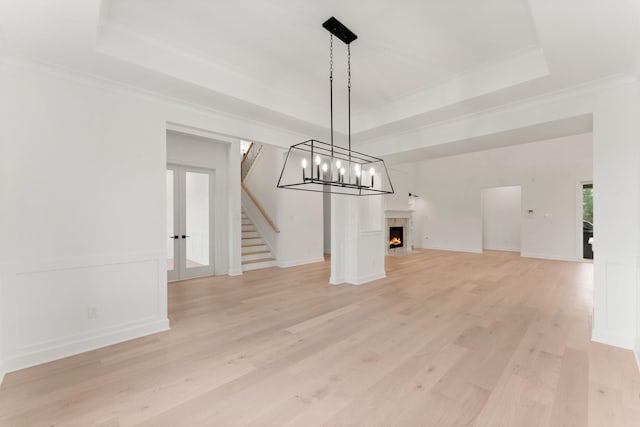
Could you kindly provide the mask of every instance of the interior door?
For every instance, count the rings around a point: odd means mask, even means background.
[[[168,280],[171,281],[211,275],[215,274],[214,265],[213,222],[213,182],[214,178],[213,171],[204,169],[173,165],[167,165],[167,262]]]

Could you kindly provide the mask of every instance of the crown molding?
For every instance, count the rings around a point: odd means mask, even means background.
[[[79,84],[134,96],[147,100],[187,109],[199,114],[212,115],[221,118],[254,124],[261,127],[290,135],[296,139],[303,139],[309,136],[277,125],[248,118],[243,116],[212,108],[208,106],[191,102],[164,94],[145,89],[119,81],[102,76],[37,59],[13,55],[0,57],[0,64],[22,66]],[[241,135],[227,135],[209,131],[226,137],[247,138]]]
[[[368,140],[360,141],[355,145],[358,147],[377,143],[388,139],[390,133],[394,136],[405,136],[422,132],[444,126],[458,124],[474,120],[493,118],[508,112],[526,109],[558,101],[565,100],[569,98],[611,89],[619,86],[637,83],[640,76],[628,74],[615,74],[570,87],[537,95],[501,105],[467,114],[454,117],[447,120],[442,120],[422,126],[413,127],[404,131],[397,131],[367,139]]]
[[[355,119],[357,123],[365,123],[358,126],[356,133],[375,130],[375,128],[465,102],[471,99],[489,94],[543,77],[549,76],[549,70],[543,49],[537,46],[529,49],[519,51],[498,59],[475,66],[451,77],[444,81],[380,106],[368,109],[357,115]]]
[[[184,81],[210,91],[269,110],[321,127],[326,127],[317,121],[321,111],[317,105],[301,98],[249,77],[240,70],[227,63],[219,64],[207,54],[189,47],[179,46],[153,36],[133,30],[120,24],[102,21],[99,25],[96,47],[97,51],[108,56],[134,65],[143,67],[160,74]]]

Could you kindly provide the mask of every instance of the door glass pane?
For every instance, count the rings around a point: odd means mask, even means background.
[[[209,209],[210,205],[209,196],[210,192],[209,185],[209,174],[205,173],[190,172],[186,172],[186,264],[186,268],[191,268],[205,266],[209,266],[209,252],[210,232],[209,228],[210,220],[210,214]]]
[[[173,170],[167,170],[166,177],[166,197],[167,203],[166,207],[167,227],[166,233],[167,239],[167,271],[174,271],[174,244],[175,240],[170,237],[175,236],[174,229],[174,174]]]

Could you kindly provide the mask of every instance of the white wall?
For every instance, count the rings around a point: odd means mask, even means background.
[[[635,339],[639,334],[637,327],[637,276],[640,242],[638,238],[640,231],[640,200],[638,193],[638,184],[640,180],[640,129],[638,125],[640,89],[637,83],[605,93],[594,117],[594,219],[594,297],[593,338],[598,341],[633,349]]]
[[[278,237],[278,249],[277,256],[278,266],[286,267],[324,261],[323,238],[323,214],[322,193],[299,191],[284,189],[277,189],[279,212],[277,219],[281,232]]]
[[[267,213],[274,219],[278,211],[278,207],[276,186],[280,171],[278,167],[282,150],[272,145],[264,144],[249,174],[246,178],[245,184],[260,203]]]
[[[219,135],[289,144],[306,137],[247,120],[198,109],[102,81],[12,59],[4,63],[2,110],[2,155],[0,159],[0,204],[2,208],[0,250],[0,316],[2,351],[6,370],[11,371],[168,328],[166,283],[165,210],[166,130],[175,124],[195,132],[213,132]],[[230,200],[227,213],[231,221],[230,233],[231,265],[240,265],[240,228],[239,183],[229,182],[229,192],[238,194],[238,200]],[[229,167],[239,167],[239,142],[236,150],[230,149]],[[88,307],[96,307],[97,319],[87,319]]]
[[[425,161],[418,164],[419,196],[425,200],[424,212],[417,215],[425,219],[421,226],[424,237],[422,247],[429,248],[476,252],[482,252],[482,215],[481,192],[487,188],[503,186],[522,186],[522,208],[526,213],[530,208],[534,213],[525,217],[522,223],[521,245],[522,255],[555,259],[580,259],[581,246],[577,244],[577,234],[579,230],[579,217],[576,188],[580,179],[592,179],[592,138],[591,133],[569,137]]]
[[[410,187],[416,179],[411,174],[409,170],[411,165],[403,164],[405,165],[398,165],[388,166],[387,168],[392,185],[394,189],[394,194],[384,195],[383,197],[385,210],[409,210],[409,192],[411,192]]]
[[[523,212],[521,206],[521,187],[517,186],[510,186],[506,187],[497,187],[484,189],[481,194],[482,199],[483,235],[483,249],[491,250],[514,251],[519,252],[521,248],[521,229]]]
[[[231,227],[229,213],[227,209],[231,195],[228,189],[228,185],[232,178],[229,174],[229,154],[230,144],[222,141],[216,141],[208,138],[176,132],[167,132],[167,162],[173,164],[203,168],[213,170],[214,174],[214,252],[215,274],[220,275],[228,274],[231,268],[230,263],[229,231]],[[235,168],[233,168],[233,176],[237,177]]]
[[[5,161],[7,154],[6,119],[9,106],[7,99],[7,80],[5,72],[4,41],[0,33],[0,170],[5,169]],[[5,374],[4,359],[6,353],[6,347],[4,341],[4,337],[7,329],[6,320],[7,316],[5,311],[7,306],[6,297],[3,293],[5,276],[1,268],[6,262],[3,258],[3,252],[0,248],[0,383],[1,384]],[[9,183],[4,179],[0,181],[0,232],[4,231],[4,224],[7,224],[6,213],[3,194],[8,190]],[[0,178],[2,173],[0,171]],[[0,246],[2,249],[2,242]]]
[[[277,184],[287,151],[269,144],[265,144],[250,174],[244,183],[279,228],[280,233],[275,233],[257,210],[253,208],[250,200],[243,193],[243,204],[250,217],[275,254],[279,267],[285,267],[323,261],[324,257],[323,214],[323,193],[278,189]]]

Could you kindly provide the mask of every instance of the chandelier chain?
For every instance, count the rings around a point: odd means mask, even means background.
[[[351,64],[350,60],[351,56],[350,51],[350,44],[347,44],[348,62],[348,139],[349,159],[349,163],[351,160]]]
[[[331,156],[333,159],[334,153],[334,140],[333,117],[333,34],[331,34],[330,39],[330,77],[329,75],[330,83],[330,111],[331,137],[330,135],[331,141]]]
[[[351,88],[351,58],[350,49],[350,45],[351,44],[347,45],[348,59],[348,88]]]
[[[331,35],[330,38],[330,80],[333,80],[333,35]]]

